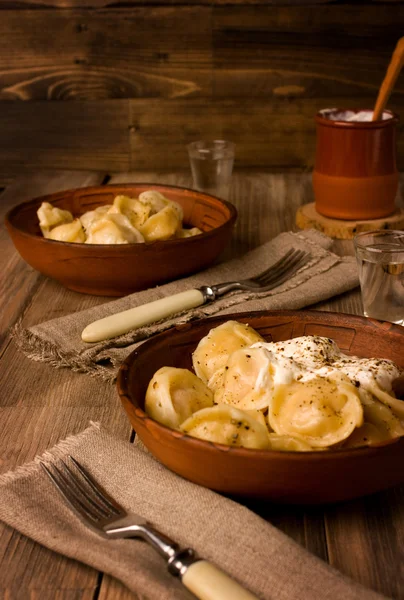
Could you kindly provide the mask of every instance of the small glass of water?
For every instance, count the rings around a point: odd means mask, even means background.
[[[402,325],[404,325],[404,231],[386,230],[376,230],[355,235],[354,241],[364,312],[365,316]]]
[[[193,185],[194,189],[208,193],[226,200],[229,198],[231,177],[233,168],[235,152],[235,147],[234,143],[223,140],[205,141],[201,140],[190,143],[187,147],[193,179]]]

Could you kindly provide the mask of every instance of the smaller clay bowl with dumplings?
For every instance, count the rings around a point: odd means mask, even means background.
[[[236,208],[229,203],[211,195],[189,189],[172,186],[139,183],[81,188],[64,191],[41,197],[14,207],[7,215],[5,221],[8,231],[17,250],[25,261],[39,272],[56,280],[69,289],[88,294],[111,296],[122,296],[191,274],[208,267],[220,254],[229,242],[237,216]],[[148,190],[158,191],[168,199],[180,204],[184,213],[183,223],[187,228],[197,227],[202,230],[202,234],[184,238],[142,243],[114,244],[92,244],[64,242],[44,238],[39,227],[37,211],[43,202],[47,202],[58,208],[67,210],[77,217],[102,205],[111,204],[117,195],[135,197]]]
[[[163,366],[192,369],[192,354],[201,339],[212,329],[231,319],[251,326],[267,341],[276,342],[302,336],[316,335],[334,340],[344,354],[367,358],[383,358],[393,360],[399,368],[404,368],[403,346],[404,328],[390,323],[383,323],[358,316],[316,311],[267,311],[224,315],[177,326],[145,342],[126,359],[119,372],[117,385],[123,406],[132,425],[143,444],[158,460],[172,471],[193,482],[220,492],[242,497],[250,497],[291,504],[318,504],[342,501],[370,494],[404,482],[403,458],[404,454],[404,436],[368,446],[302,452],[294,451],[260,450],[223,445],[195,438],[165,426],[150,418],[144,410],[146,390],[155,372]],[[396,390],[397,398],[402,398],[401,391]]]

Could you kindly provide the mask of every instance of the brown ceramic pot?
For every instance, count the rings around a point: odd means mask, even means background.
[[[336,120],[329,118],[345,111],[343,108],[319,112],[315,117],[317,129],[317,144],[313,182],[316,211],[327,217],[349,220],[358,219],[368,220],[384,217],[393,213],[395,209],[395,201],[398,185],[398,174],[396,164],[396,125],[399,117],[388,110],[383,113],[389,117],[383,120],[359,122]],[[363,112],[354,110],[349,112]]]

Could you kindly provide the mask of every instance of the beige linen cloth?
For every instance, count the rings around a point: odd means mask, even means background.
[[[74,370],[100,376],[107,380],[113,380],[121,363],[139,343],[154,334],[189,320],[217,314],[261,310],[298,309],[327,299],[356,287],[358,283],[357,267],[353,257],[340,257],[330,251],[334,240],[317,231],[309,230],[298,233],[285,232],[263,245],[249,252],[241,258],[222,263],[192,276],[141,292],[77,313],[49,321],[27,329],[17,326],[14,332],[15,342],[31,359],[48,362],[58,367],[68,367]],[[214,302],[165,319],[157,323],[137,329],[114,339],[92,344],[81,342],[81,332],[90,323],[103,317],[183,291],[237,279],[246,279],[259,273],[272,265],[291,248],[305,249],[311,253],[310,263],[304,267],[291,279],[277,288],[266,293],[233,292]]]
[[[347,578],[312,555],[284,534],[243,506],[214,492],[185,480],[171,472],[151,457],[146,451],[111,436],[94,423],[83,432],[65,440],[43,455],[42,460],[49,462],[70,454],[80,461],[111,495],[127,508],[141,515],[184,547],[193,547],[200,556],[215,563],[263,600],[382,600],[382,596],[365,588]],[[185,589],[178,580],[168,574],[164,560],[147,544],[139,540],[105,540],[89,529],[71,512],[38,463],[38,459],[0,477],[0,519],[20,532],[54,551],[87,564],[120,580],[144,600],[190,600],[195,597]]]

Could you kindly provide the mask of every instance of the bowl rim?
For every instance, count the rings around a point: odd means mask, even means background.
[[[202,192],[191,188],[167,184],[159,184],[147,182],[130,183],[93,186],[85,186],[77,188],[71,188],[37,197],[20,203],[8,210],[4,218],[5,225],[10,230],[19,232],[18,234],[28,239],[35,239],[42,243],[50,243],[72,248],[94,248],[99,250],[101,248],[107,249],[120,247],[121,248],[158,247],[165,247],[186,242],[192,242],[196,239],[199,241],[208,239],[215,236],[223,230],[233,227],[236,221],[238,214],[236,207],[228,201],[208,193]],[[217,227],[196,236],[192,236],[187,238],[177,238],[166,240],[157,240],[149,242],[134,242],[126,244],[88,244],[80,242],[66,242],[46,238],[38,234],[32,234],[15,225],[12,220],[20,210],[27,206],[41,203],[47,201],[56,195],[69,194],[73,195],[81,191],[91,192],[97,190],[117,187],[122,188],[132,188],[136,186],[150,186],[151,189],[162,188],[190,192],[197,195],[214,199],[224,205],[229,211],[229,216],[227,220]]]
[[[378,129],[388,127],[392,125],[396,126],[399,121],[399,115],[391,110],[389,109],[384,109],[382,113],[387,112],[391,115],[389,119],[380,119],[376,121],[351,121],[333,120],[326,117],[324,115],[327,111],[327,114],[337,112],[352,112],[356,113],[361,112],[373,112],[373,109],[365,108],[367,109],[353,108],[333,108],[331,109],[322,109],[316,113],[314,118],[316,123],[320,125],[342,129],[354,130],[363,129]]]
[[[337,448],[329,450],[290,451],[254,449],[242,447],[234,447],[197,438],[168,427],[154,420],[137,404],[132,401],[127,385],[126,373],[138,355],[149,351],[153,346],[156,339],[168,338],[175,331],[180,331],[188,326],[198,326],[210,321],[219,323],[225,320],[237,320],[237,317],[252,319],[263,315],[274,316],[297,316],[302,313],[318,318],[327,315],[333,317],[343,317],[352,320],[358,324],[373,323],[384,323],[363,316],[337,312],[303,309],[301,310],[275,310],[247,311],[203,318],[183,324],[176,325],[156,335],[142,343],[140,347],[132,351],[121,365],[119,369],[116,384],[119,396],[126,411],[125,403],[132,406],[135,416],[143,422],[149,430],[165,435],[169,434],[180,444],[211,452],[218,450],[229,453],[233,456],[243,458],[269,459],[273,457],[290,459],[298,461],[306,460],[315,461],[327,460],[331,457],[338,460],[343,460],[354,454],[359,455],[373,454],[382,448],[388,447],[401,442],[404,446],[404,436],[366,446],[361,446],[349,448]],[[389,330],[404,336],[404,328],[389,322]]]

